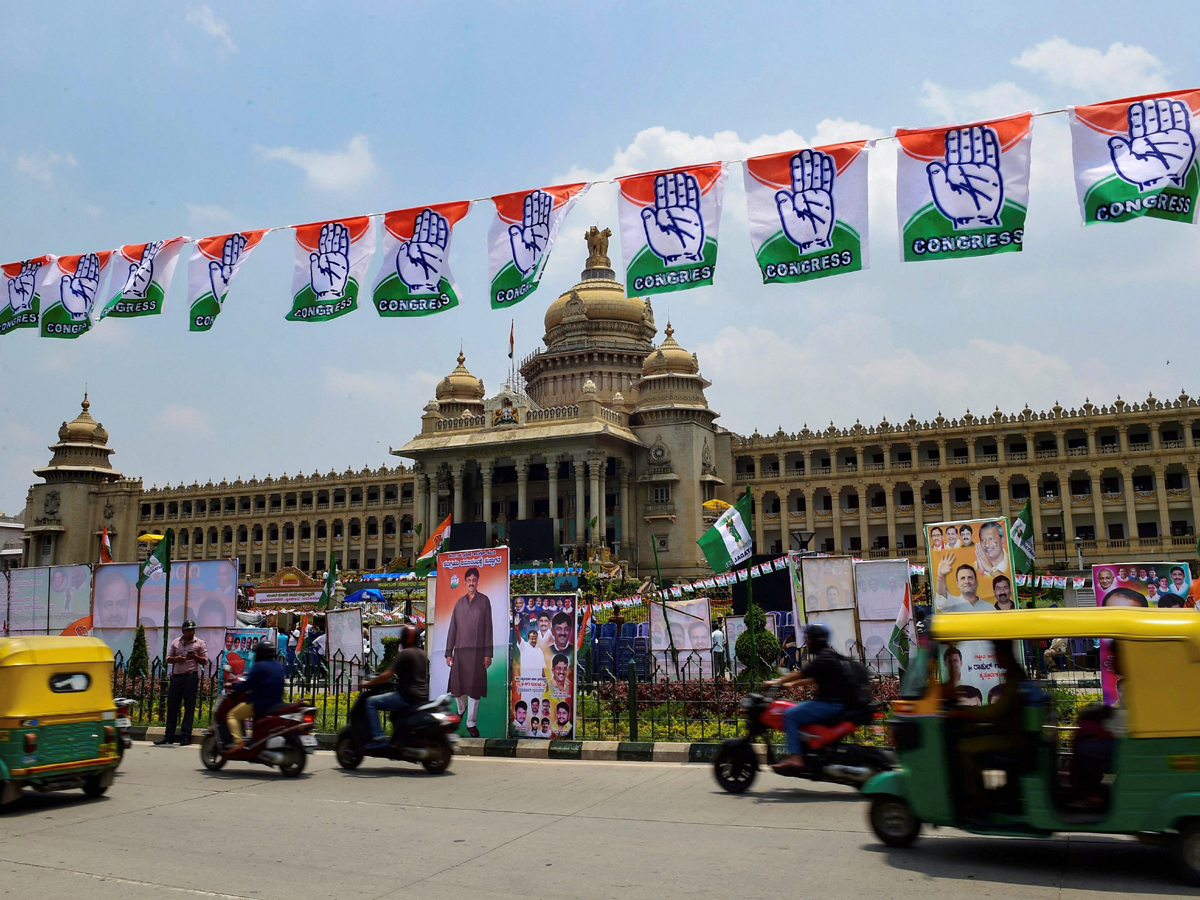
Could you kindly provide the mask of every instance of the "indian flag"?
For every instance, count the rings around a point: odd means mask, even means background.
[[[901,669],[906,669],[910,661],[912,648],[916,641],[915,625],[914,621],[910,586],[906,584],[904,598],[889,640],[888,649],[896,658]]]
[[[752,553],[752,540],[748,525],[750,517],[751,496],[748,490],[734,505],[724,511],[714,524],[697,542],[714,572],[724,572],[748,560]]]
[[[427,541],[421,554],[417,559],[415,568],[418,575],[426,574],[435,568],[437,554],[445,549],[451,532],[452,515],[448,515],[445,519],[431,535]]]

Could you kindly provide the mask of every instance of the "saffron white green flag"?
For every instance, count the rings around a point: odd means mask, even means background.
[[[383,216],[383,266],[377,278],[373,293],[373,303],[381,317],[407,317],[424,316],[455,308],[458,304],[457,287],[448,261],[454,226],[469,213],[471,202],[464,201],[392,211]]]
[[[748,527],[752,500],[750,493],[746,492],[735,504],[724,511],[714,524],[697,542],[710,566],[715,572],[722,573],[748,560],[752,553],[752,538]]]
[[[38,273],[53,262],[54,256],[45,255],[0,266],[4,290],[0,294],[0,337],[17,329],[38,327],[40,314],[41,299],[38,289],[40,280]]]
[[[859,141],[750,158],[743,164],[751,241],[765,284],[799,282],[868,268],[868,155],[874,141]]]
[[[622,251],[625,263],[626,290],[630,294],[658,294],[712,284],[717,259],[718,237],[723,194],[727,173],[724,162],[640,174],[619,179],[618,208]]]
[[[421,554],[416,561],[415,570],[418,576],[435,570],[437,554],[444,550],[450,537],[452,522],[452,515],[448,515],[438,527],[429,537],[425,544]]]
[[[913,615],[911,592],[911,585],[906,582],[904,597],[888,642],[888,649],[897,660],[900,669],[906,669],[910,662],[912,650],[916,643],[915,621]]]
[[[221,311],[233,278],[269,230],[264,229],[212,236],[198,240],[193,247],[188,268],[189,331],[198,332],[208,331]]]
[[[87,332],[92,326],[90,315],[94,304],[100,296],[101,284],[113,251],[57,257],[40,270],[36,289],[41,299],[40,332],[42,337],[73,339]]]
[[[492,197],[497,212],[488,233],[491,309],[505,308],[523,300],[536,289],[562,223],[576,201],[590,187],[586,182],[505,194]]]
[[[375,239],[369,216],[312,223],[294,227],[296,241],[292,307],[285,319],[295,322],[324,322],[350,313],[358,309],[358,299],[375,246]]]
[[[1199,133],[1196,118],[1200,111],[1200,89],[1139,96],[1069,109],[1076,186],[1084,224],[1123,222],[1145,216],[1187,223],[1196,223],[1200,166],[1195,158]]]
[[[186,236],[168,240],[123,246],[114,252],[112,263],[114,273],[109,289],[113,294],[98,318],[130,318],[161,314],[179,256],[184,244],[190,241]]]
[[[897,206],[903,261],[974,257],[1022,250],[1026,211],[1028,203],[1032,113],[1024,114],[970,124],[926,129],[897,129]]]

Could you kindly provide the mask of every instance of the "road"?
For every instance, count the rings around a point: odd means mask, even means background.
[[[340,771],[330,753],[317,753],[300,780],[285,780],[276,771],[232,762],[220,774],[203,771],[195,748],[160,748],[136,744],[106,798],[88,802],[81,793],[31,794],[0,815],[0,896],[51,898],[246,898],[280,900],[421,897],[434,898],[648,897],[847,898],[1062,898],[1196,895],[1176,882],[1166,853],[1125,839],[1071,837],[1049,841],[979,838],[952,831],[929,832],[909,851],[887,851],[868,831],[862,798],[841,787],[805,786],[765,772],[747,795],[733,796],[719,792],[706,765],[456,758],[448,775],[434,778],[409,765],[369,762],[354,773]]]

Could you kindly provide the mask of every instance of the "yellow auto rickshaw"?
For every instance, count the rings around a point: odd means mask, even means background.
[[[870,822],[877,836],[891,847],[904,847],[916,840],[923,823],[957,827],[980,834],[1046,837],[1058,832],[1125,834],[1172,848],[1185,880],[1200,885],[1200,638],[1200,611],[1193,609],[1104,608],[942,613],[933,616],[929,642],[901,680],[901,700],[894,704],[891,725],[899,767],[871,778],[862,791],[872,799]],[[1004,641],[1019,661],[1021,643],[1060,637],[1110,640],[1109,672],[1118,678],[1119,703],[1106,707],[1095,701],[1081,711],[1076,698],[1099,701],[1099,671],[1089,677],[1094,688],[1084,692],[1066,680],[1031,681],[1017,663],[1011,669],[1021,688],[1008,695],[1012,703],[1011,733],[986,735],[986,714],[973,714],[948,675],[947,660],[957,647],[959,660]],[[1085,730],[1079,726],[1092,714],[1106,724],[1101,738],[1086,743],[1103,765],[1088,791],[1080,791]],[[964,766],[970,742],[985,749],[968,769]],[[980,783],[963,777],[981,770]],[[966,802],[981,797],[982,805]]]
[[[115,706],[112,693],[113,653],[102,640],[84,637],[30,636],[0,639],[0,806],[14,801],[26,785],[40,792],[81,788],[88,797],[101,796],[111,784],[120,761]]]

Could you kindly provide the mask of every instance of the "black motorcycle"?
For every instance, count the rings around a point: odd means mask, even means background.
[[[394,685],[382,684],[363,689],[349,711],[348,722],[336,735],[335,754],[341,768],[353,770],[358,767],[364,758],[371,757],[419,763],[431,774],[441,774],[449,766],[460,721],[453,697],[447,694],[419,707],[412,715],[402,718],[395,712],[391,713],[392,735],[387,746],[369,749],[372,737],[366,702],[369,697],[394,690]]]

